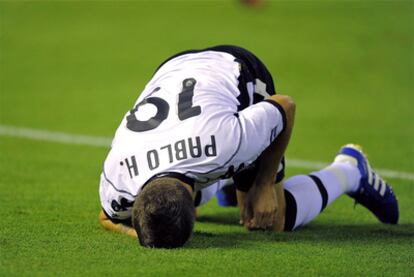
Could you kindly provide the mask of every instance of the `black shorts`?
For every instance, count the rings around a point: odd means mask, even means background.
[[[189,50],[181,52],[170,57],[161,64],[157,69],[157,70],[168,61],[179,56],[193,53],[197,53],[207,51],[215,51],[228,53],[235,57],[237,62],[241,64],[241,70],[239,78],[239,83],[238,87],[240,91],[240,95],[238,99],[240,103],[239,110],[242,110],[249,105],[249,95],[247,91],[247,83],[251,82],[256,86],[256,78],[266,84],[266,92],[270,95],[275,95],[276,90],[272,76],[261,60],[251,52],[241,47],[230,45],[220,45],[198,50]],[[265,99],[261,94],[253,93],[253,103],[257,103]]]

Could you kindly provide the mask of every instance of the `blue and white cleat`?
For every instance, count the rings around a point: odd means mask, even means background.
[[[398,224],[399,214],[398,201],[392,189],[371,167],[360,146],[353,144],[347,144],[341,148],[334,161],[347,160],[352,161],[359,169],[361,176],[359,187],[355,192],[349,193],[349,196],[355,199],[356,203],[359,203],[371,211],[381,222],[389,224]]]

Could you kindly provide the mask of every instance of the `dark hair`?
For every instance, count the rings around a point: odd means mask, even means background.
[[[158,178],[148,183],[141,193],[136,197],[132,212],[132,223],[137,233],[140,244],[145,247],[166,248],[174,248],[179,247],[185,244],[191,236],[195,219],[195,210],[193,200],[190,193],[178,180],[173,178],[164,177]]]

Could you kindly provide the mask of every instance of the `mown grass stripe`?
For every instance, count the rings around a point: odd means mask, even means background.
[[[54,142],[68,144],[73,144],[97,147],[109,147],[111,143],[112,139],[107,137],[80,135],[61,132],[28,128],[0,125],[0,136],[6,136],[23,138],[48,142]],[[326,167],[328,163],[317,161],[313,161],[298,159],[288,159],[287,164],[291,167],[314,170]],[[414,173],[391,170],[392,169],[377,169],[376,171],[382,176],[388,178],[393,178],[414,181]]]

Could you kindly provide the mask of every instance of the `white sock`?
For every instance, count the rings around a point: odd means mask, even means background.
[[[294,202],[287,201],[287,221],[290,220],[293,225],[293,229],[306,224],[312,220],[318,215],[331,203],[336,199],[343,194],[355,191],[359,187],[360,174],[358,169],[352,162],[346,161],[336,161],[326,168],[308,175],[300,175],[292,177],[285,181],[284,186],[285,190],[293,196]],[[293,210],[296,210],[296,219],[291,218],[295,216]],[[289,207],[289,205],[294,206],[296,203],[296,207]]]

